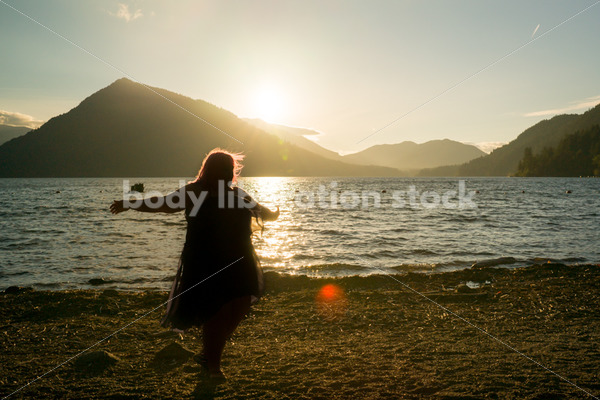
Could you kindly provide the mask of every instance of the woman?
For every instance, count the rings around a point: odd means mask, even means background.
[[[211,378],[225,379],[220,367],[222,353],[227,339],[234,331],[255,301],[261,297],[263,290],[262,273],[251,239],[253,220],[261,227],[263,221],[272,221],[279,217],[279,206],[275,212],[256,203],[242,190],[234,186],[240,173],[243,156],[216,148],[207,155],[195,180],[176,191],[162,198],[156,197],[136,202],[114,201],[110,208],[113,215],[131,209],[144,212],[172,212],[185,211],[187,226],[186,239],[179,263],[177,274],[171,290],[166,314],[161,324],[180,330],[185,330],[194,326],[203,328],[203,354],[195,357],[209,373]]]

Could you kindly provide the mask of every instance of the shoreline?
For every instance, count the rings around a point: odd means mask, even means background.
[[[309,398],[502,399],[507,398],[551,399],[591,397],[454,315],[459,316],[596,396],[600,394],[597,372],[600,368],[600,300],[596,294],[600,285],[600,266],[545,264],[515,269],[479,268],[435,274],[410,273],[392,276],[319,278],[266,275],[267,291],[227,345],[222,365],[229,381],[215,387],[204,380],[199,367],[189,358],[157,363],[157,353],[175,342],[194,353],[200,350],[199,331],[191,330],[182,337],[158,326],[164,306],[87,352],[106,351],[119,359],[106,368],[95,365],[80,366],[73,360],[9,398],[53,397],[122,398]],[[155,291],[135,292],[97,289],[93,290],[43,291],[24,290],[0,294],[2,321],[1,340],[4,351],[0,356],[4,371],[0,379],[0,395],[5,396],[166,301],[167,293]],[[339,295],[323,300],[322,287],[333,283],[341,290]],[[407,286],[431,299],[411,291]]]
[[[304,279],[319,281],[335,280],[378,279],[382,276],[409,276],[413,274],[427,276],[431,275],[451,278],[457,276],[468,276],[472,274],[464,271],[477,270],[503,270],[512,271],[526,268],[543,266],[551,268],[556,265],[576,268],[580,266],[589,266],[600,265],[600,262],[593,262],[573,259],[565,261],[548,258],[538,258],[530,260],[519,260],[512,257],[499,257],[467,263],[460,267],[441,264],[410,264],[384,269],[358,266],[351,264],[341,264],[337,263],[309,266],[303,268],[315,268],[315,272],[306,271],[302,272],[279,271],[278,268],[268,267],[262,268],[266,280],[282,281]],[[62,287],[57,283],[38,283],[18,285],[12,285],[0,287],[0,293],[7,291],[21,289],[39,291],[45,291],[114,290],[127,293],[148,292],[164,292],[170,289],[174,276],[164,277],[160,281],[165,283],[162,288],[157,286],[127,287],[120,286],[122,282],[99,275],[77,285]],[[341,270],[348,269],[353,270],[357,273],[350,275],[337,273],[336,268]],[[367,273],[363,269],[373,271]],[[329,266],[334,270],[328,270]]]

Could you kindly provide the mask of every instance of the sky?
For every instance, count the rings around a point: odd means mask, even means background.
[[[243,117],[260,118],[276,123],[309,128],[321,133],[312,139],[327,148],[347,154],[378,144],[411,140],[418,143],[445,138],[488,147],[511,141],[529,126],[560,113],[582,113],[600,102],[600,0],[418,1],[414,0],[376,1],[325,0],[278,1],[179,0],[173,3],[157,0],[0,0],[0,123],[34,126],[75,107],[85,98],[122,77],[212,103]]]

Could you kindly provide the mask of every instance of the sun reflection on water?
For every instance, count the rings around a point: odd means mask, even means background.
[[[293,178],[275,177],[256,177],[254,178],[246,178],[240,180],[240,185],[250,193],[261,204],[272,210],[280,207],[280,217],[275,221],[270,221],[265,223],[265,230],[255,238],[254,242],[261,261],[270,267],[275,268],[280,268],[288,266],[295,254],[293,248],[297,243],[298,235],[293,238],[289,234],[289,230],[295,226],[293,214],[290,209],[290,204],[289,193],[293,185],[292,182]]]

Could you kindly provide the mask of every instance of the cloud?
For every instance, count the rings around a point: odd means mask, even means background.
[[[478,143],[467,143],[475,146],[484,152],[488,154],[492,152],[495,149],[505,145],[508,142],[480,142]]]
[[[141,18],[143,14],[141,9],[137,9],[132,12],[127,4],[119,3],[118,6],[118,11],[115,13],[109,11],[109,14],[117,18],[122,19],[128,22]]]
[[[40,121],[36,120],[31,116],[15,112],[0,110],[0,125],[18,126],[22,126],[27,127],[33,129],[37,128],[42,125],[44,121]]]
[[[534,117],[553,116],[555,115],[578,111],[583,111],[590,108],[594,107],[600,103],[600,96],[594,96],[596,97],[591,97],[562,108],[545,110],[527,113],[523,115],[526,117]]]
[[[478,148],[482,151],[488,154],[490,153],[497,148],[501,147],[507,144],[507,142],[480,142],[476,143],[472,142],[462,142],[465,144],[474,146]]]

